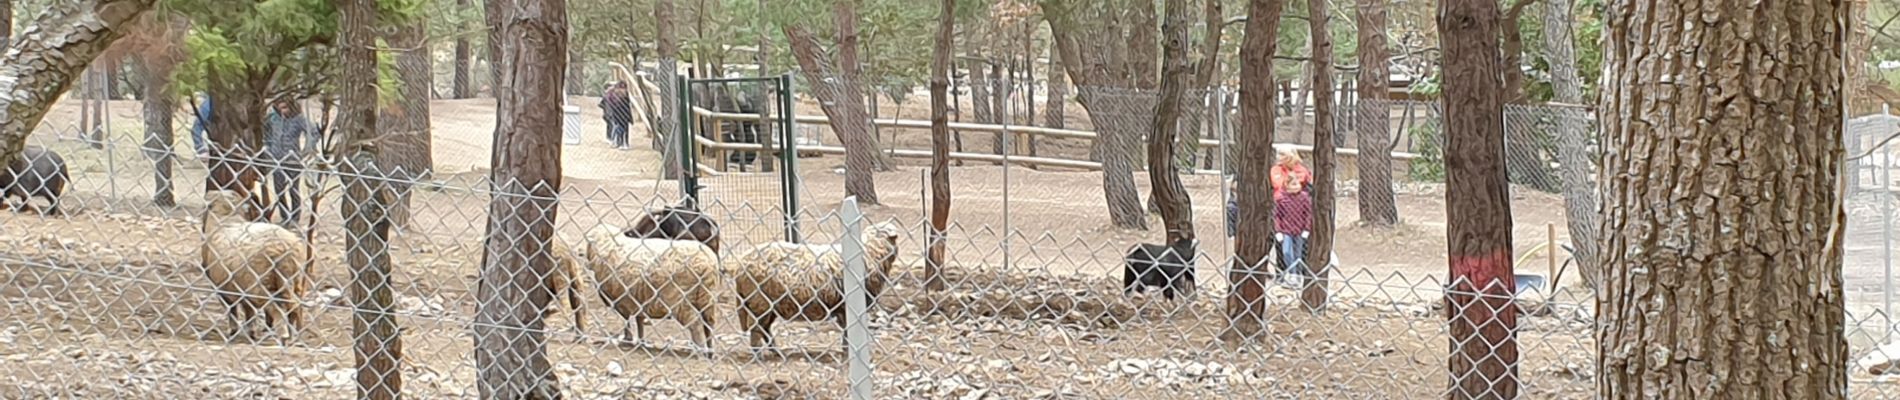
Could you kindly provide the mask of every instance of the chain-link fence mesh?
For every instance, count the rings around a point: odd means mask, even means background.
[[[1152,91],[1077,89],[1060,116],[1049,116],[1047,89],[1015,90],[979,117],[966,82],[957,90],[958,154],[941,292],[923,289],[929,184],[923,173],[929,138],[919,100],[881,99],[879,133],[898,168],[876,174],[882,205],[845,202],[840,155],[816,151],[799,160],[799,209],[785,210],[782,191],[741,179],[767,164],[723,158],[725,173],[700,176],[711,191],[687,203],[666,167],[680,148],[665,145],[681,110],[669,107],[677,62],[629,60],[631,65],[589,63],[628,83],[627,149],[618,148],[602,97],[613,89],[594,77],[567,101],[580,139],[563,148],[564,183],[558,196],[552,242],[543,250],[502,252],[517,259],[545,259],[546,275],[489,287],[551,304],[534,331],[546,338],[545,356],[564,393],[587,398],[841,398],[866,387],[873,398],[1430,398],[1445,394],[1451,330],[1446,306],[1443,126],[1435,102],[1350,99],[1338,109],[1334,255],[1325,313],[1302,312],[1296,286],[1268,290],[1269,335],[1247,346],[1221,340],[1232,321],[1224,305],[1234,247],[1226,228],[1239,129],[1237,96],[1230,90],[1192,91],[1185,95],[1176,158],[1200,242],[1193,252],[1194,296],[1170,300],[1160,293],[1127,294],[1130,253],[1161,240],[1160,232],[1111,229],[1095,135],[1125,132],[1136,206],[1151,227],[1145,140],[1156,100]],[[424,146],[387,146],[373,174],[321,156],[256,165],[263,195],[241,202],[203,193],[206,158],[192,153],[197,97],[153,113],[140,101],[85,102],[78,91],[57,105],[30,142],[59,156],[33,159],[12,175],[17,183],[63,182],[56,216],[15,209],[0,217],[0,395],[7,397],[352,397],[359,383],[354,350],[369,331],[352,326],[358,316],[392,316],[400,342],[403,393],[424,398],[476,398],[478,318],[485,305],[478,301],[493,201],[499,194],[485,179],[494,118],[492,98],[403,100],[382,109],[386,132],[426,132]],[[1593,297],[1576,265],[1572,237],[1595,208],[1566,191],[1595,183],[1594,116],[1581,108],[1513,105],[1505,113],[1517,272],[1525,275],[1516,301],[1473,302],[1484,308],[1513,303],[1517,310],[1515,367],[1526,398],[1591,398],[1597,377]],[[1872,357],[1851,371],[1856,399],[1900,395],[1870,374],[1894,331],[1887,315],[1892,195],[1886,138],[1898,125],[1870,116],[1848,130],[1857,157],[1845,240],[1852,358]],[[268,119],[261,152],[297,136],[301,114],[313,132],[329,133],[334,105],[312,96]],[[302,332],[286,339],[262,334],[234,335],[229,303],[269,314],[302,308]],[[1312,169],[1311,115],[1285,103],[1275,123],[1277,147],[1293,151]],[[794,141],[818,149],[839,144],[823,123],[799,122]],[[354,293],[364,265],[389,264],[388,284]],[[819,105],[803,94],[773,114],[819,115]],[[453,69],[435,65],[431,93],[453,93]],[[788,210],[800,221],[802,244],[783,243]],[[169,141],[144,127],[160,114],[173,118]],[[1277,219],[1306,220],[1299,204],[1276,203]],[[218,218],[225,208],[274,218]],[[480,88],[486,77],[478,61],[469,86]],[[377,289],[387,289],[387,303],[365,302]],[[307,281],[277,274],[302,269]],[[1311,227],[1274,226],[1288,235]],[[1390,160],[1362,162],[1372,152]]]

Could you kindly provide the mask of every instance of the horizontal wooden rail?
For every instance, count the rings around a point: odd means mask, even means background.
[[[1013,133],[1072,139],[1095,140],[1099,134],[1089,131],[1014,125],[1002,125],[959,122],[950,122],[949,127],[955,130],[994,133]],[[1027,165],[1038,165],[1099,170],[1101,165],[1095,162],[1032,156],[1011,156],[1010,161]],[[761,123],[776,121],[778,118],[766,118],[757,114],[717,112],[693,105],[692,112],[702,118],[727,121],[757,121]],[[892,119],[873,119],[873,123],[879,127],[907,129],[930,129],[930,120]],[[741,144],[719,143],[702,137],[697,139],[702,146],[728,150],[762,150],[763,146],[755,144]],[[951,153],[954,160],[1001,162],[1001,156],[993,154],[966,153]],[[794,117],[795,122],[807,124],[829,124],[829,117],[821,115],[799,115]],[[1292,150],[1310,155],[1314,150],[1313,146],[1288,143],[1275,143],[1276,150]],[[1393,151],[1390,156],[1395,160],[1409,161],[1420,157],[1415,153]],[[842,154],[842,148],[837,148],[835,152],[825,146],[812,147],[808,146],[799,148],[825,154]],[[915,153],[928,157],[930,151],[916,150],[895,150],[894,156],[913,157]],[[639,82],[656,92],[660,89],[643,74],[630,74],[640,77]],[[1360,150],[1351,148],[1337,149],[1337,155],[1358,157]],[[1216,140],[1201,138],[1197,141],[1203,147],[1218,147],[1221,143]]]

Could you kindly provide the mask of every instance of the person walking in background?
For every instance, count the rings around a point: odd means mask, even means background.
[[[630,96],[626,82],[622,81],[616,83],[603,94],[600,105],[607,123],[609,140],[615,148],[623,150],[629,149],[628,137],[632,116]]]
[[[212,102],[211,98],[208,94],[203,96],[203,100],[196,110],[196,119],[190,133],[193,144],[199,158],[208,158],[209,153],[206,144],[206,136],[210,121],[211,115]]]
[[[282,217],[282,224],[288,227],[297,227],[301,209],[301,199],[298,190],[301,184],[302,160],[306,154],[306,150],[315,150],[319,145],[318,132],[314,125],[304,116],[300,106],[293,100],[283,100],[275,103],[267,116],[268,129],[264,145],[265,164],[270,173],[272,196],[275,200],[266,214],[268,218]]]
[[[1311,208],[1312,200],[1304,191],[1304,182],[1297,180],[1288,180],[1285,195],[1275,198],[1274,216],[1276,229],[1276,238],[1283,261],[1284,269],[1276,279],[1282,285],[1290,287],[1300,287],[1309,268],[1304,263],[1307,242],[1312,224]]]

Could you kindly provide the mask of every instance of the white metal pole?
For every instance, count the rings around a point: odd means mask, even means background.
[[[845,261],[844,295],[846,306],[845,343],[848,362],[848,376],[849,398],[853,400],[873,400],[871,356],[871,338],[868,327],[868,307],[865,290],[867,271],[863,241],[864,221],[857,200],[854,196],[846,199],[841,207],[841,218],[845,226],[842,244],[842,256]]]

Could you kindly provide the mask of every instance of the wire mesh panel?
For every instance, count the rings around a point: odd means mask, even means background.
[[[797,143],[794,126],[789,75],[770,78],[693,79],[685,81],[682,97],[691,107],[687,112],[688,141],[682,143],[682,150],[687,156],[682,167],[690,169],[683,183],[695,199],[704,202],[775,204],[777,210],[795,210],[799,208],[798,159]],[[782,215],[786,239],[796,241],[800,235],[793,215]]]

